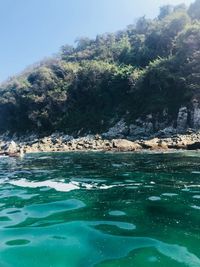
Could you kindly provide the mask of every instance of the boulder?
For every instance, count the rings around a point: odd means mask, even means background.
[[[115,149],[121,151],[133,151],[141,149],[141,146],[137,143],[127,140],[123,139],[117,139],[112,141],[113,147]]]
[[[188,144],[187,147],[188,150],[195,150],[200,149],[200,142],[193,142],[195,143]]]
[[[150,149],[155,150],[159,149],[164,148],[165,145],[165,149],[167,146],[167,144],[164,145],[164,141],[163,143],[160,139],[157,138],[156,138],[149,140],[141,141],[140,144],[141,145],[143,149]]]
[[[12,141],[6,145],[5,150],[6,152],[11,154],[19,152],[20,148],[19,147],[16,143],[17,142]]]

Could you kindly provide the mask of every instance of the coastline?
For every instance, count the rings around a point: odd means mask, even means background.
[[[25,153],[53,152],[83,151],[97,151],[126,152],[149,151],[159,151],[166,152],[164,151],[185,150],[200,150],[200,132],[188,134],[179,134],[169,137],[158,138],[158,137],[142,139],[132,141],[125,138],[104,139],[101,135],[88,135],[84,137],[74,138],[71,136],[57,133],[49,136],[39,138],[35,135],[31,135],[18,137],[14,136],[10,137],[4,135],[0,137],[0,155],[16,156],[20,156],[21,150]]]

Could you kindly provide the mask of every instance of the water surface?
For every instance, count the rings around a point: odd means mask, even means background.
[[[23,160],[8,158],[0,158],[0,267],[109,267],[113,266],[126,267],[134,266],[139,267],[185,267],[200,267],[200,153],[183,152],[170,154],[124,153],[63,153],[27,155]]]

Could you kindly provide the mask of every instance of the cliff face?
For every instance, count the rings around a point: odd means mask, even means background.
[[[127,138],[135,140],[139,138],[167,137],[177,134],[182,134],[194,132],[199,132],[200,128],[200,105],[197,100],[193,100],[193,104],[189,109],[185,106],[180,107],[177,114],[177,118],[169,122],[168,115],[164,109],[163,114],[163,121],[156,120],[152,114],[148,114],[144,119],[139,118],[135,120],[133,124],[127,124],[123,118],[118,122],[105,133],[103,135],[104,137],[109,138]]]
[[[200,130],[200,23],[197,10],[200,0],[196,0],[188,9],[183,4],[172,8],[164,7],[158,17],[153,20],[149,20],[143,17],[139,19],[136,25],[129,25],[125,30],[112,34],[99,35],[93,40],[83,38],[79,40],[76,47],[66,46],[62,47],[59,57],[50,59],[42,62],[1,85],[0,96],[0,133],[8,132],[22,134],[33,132],[43,135],[57,131],[76,136],[99,133],[106,137],[127,137],[134,139],[139,137],[164,136]]]

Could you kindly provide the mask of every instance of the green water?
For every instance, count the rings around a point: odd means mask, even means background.
[[[61,153],[59,154],[45,154],[27,155],[23,160],[7,158],[0,158],[0,267],[88,267],[92,266],[103,267],[119,266],[126,267],[185,267],[200,267],[200,153],[150,154],[76,153]]]

